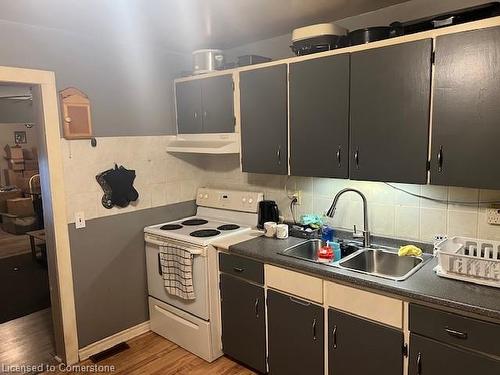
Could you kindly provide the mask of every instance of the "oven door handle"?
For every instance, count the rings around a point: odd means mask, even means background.
[[[198,249],[176,245],[174,246],[179,247],[187,251],[194,255],[199,255],[203,254],[203,250],[202,249]],[[146,241],[146,242],[160,246],[168,246],[169,244],[170,243],[158,241],[150,238],[149,237]]]

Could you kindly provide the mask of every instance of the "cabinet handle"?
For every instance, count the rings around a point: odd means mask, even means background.
[[[332,333],[333,349],[336,349],[337,347],[337,325],[334,325],[333,331]]]
[[[204,111],[203,113],[203,117],[205,117],[206,119],[207,115],[207,111]]]
[[[233,267],[233,270],[236,272],[240,273],[244,271],[244,269],[242,268],[237,267]]]
[[[442,172],[443,166],[443,146],[440,146],[440,149],[437,155],[438,167],[438,172]]]
[[[305,306],[310,306],[310,303],[305,301],[299,300],[293,297],[289,297],[289,298],[291,302]]]
[[[277,155],[278,166],[279,165],[281,165],[281,146],[278,146]]]
[[[359,169],[359,149],[356,149],[355,154],[354,152],[354,156],[356,167],[356,169]]]
[[[198,115],[198,114],[195,110],[194,114],[194,118],[197,119]]]
[[[160,276],[162,276],[162,272],[161,259],[161,253],[158,253],[158,272]]]
[[[256,318],[259,318],[259,299],[257,298],[255,299],[255,303],[254,305]]]
[[[341,147],[339,144],[338,149],[336,155],[337,160],[339,169],[341,166]]]
[[[456,330],[451,329],[447,327],[446,326],[445,330],[449,335],[454,337],[456,338],[463,339],[467,339],[468,336],[467,333],[458,331]]]
[[[316,319],[313,319],[312,327],[313,341],[316,341]]]
[[[416,363],[417,371],[417,375],[421,375],[422,371],[422,358],[420,351],[417,356]]]

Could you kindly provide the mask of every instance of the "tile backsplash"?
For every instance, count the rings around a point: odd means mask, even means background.
[[[239,155],[201,155],[181,154],[171,155],[166,152],[166,145],[173,136],[152,136],[148,137],[109,137],[97,138],[97,148],[92,148],[88,140],[69,141],[62,139],[65,178],[68,222],[74,222],[74,212],[84,211],[86,220],[135,210],[151,208],[194,199],[197,187],[204,186],[242,190],[263,191],[267,199],[276,200],[284,217],[291,220],[290,203],[287,192],[301,191],[301,205],[296,206],[296,219],[307,213],[323,214],[331,205],[334,195],[343,188],[350,187],[358,189],[366,195],[368,202],[370,232],[377,235],[426,241],[432,241],[435,234],[458,235],[500,240],[500,227],[486,224],[486,208],[490,205],[479,202],[500,201],[500,191],[425,185],[393,184],[347,180],[242,173],[240,169]],[[115,162],[137,172],[135,185],[140,194],[139,200],[124,208],[105,209],[100,203],[103,193],[95,178],[98,173],[112,167]],[[362,205],[360,197],[353,193],[347,193],[339,202],[335,216],[329,223],[351,231],[355,224],[361,230],[363,226]],[[431,198],[432,200],[420,198],[413,195],[419,195]]]
[[[138,137],[107,137],[97,138],[97,147],[93,148],[88,140],[61,140],[62,144],[68,223],[72,223],[76,212],[83,211],[87,220],[94,218],[166,205],[194,199],[197,187],[202,184],[203,172],[202,160],[197,156],[191,155],[184,155],[179,158],[166,153],[166,145],[173,136],[142,136]],[[136,171],[134,186],[139,191],[139,199],[125,208],[114,207],[110,209],[104,208],[101,203],[103,192],[95,177],[99,173],[114,167],[114,163]]]
[[[240,171],[239,157],[235,155],[217,156],[204,157],[205,169],[203,181],[206,186],[265,191],[266,198],[276,200],[284,217],[290,219],[290,202],[286,192],[301,191],[302,197],[301,205],[297,207],[296,217],[306,213],[322,214],[329,208],[336,193],[346,187],[356,188],[365,194],[368,202],[369,224],[371,232],[378,235],[427,241],[432,241],[435,234],[459,235],[500,240],[500,227],[486,224],[486,208],[490,205],[479,202],[500,201],[500,191],[425,185],[416,185],[359,181],[321,178],[295,177],[249,174]],[[360,230],[363,226],[362,203],[360,197],[354,193],[347,193],[339,202],[336,213],[331,222],[334,226],[351,230],[355,224]],[[418,198],[412,194],[428,197],[434,200]]]

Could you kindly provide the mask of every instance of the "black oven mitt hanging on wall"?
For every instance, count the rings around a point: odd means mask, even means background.
[[[101,202],[105,208],[111,208],[115,205],[121,207],[127,207],[131,201],[135,201],[138,199],[139,195],[137,191],[133,186],[136,175],[134,170],[128,170],[122,166],[118,167],[115,163],[115,168],[106,171],[95,177],[105,193]]]

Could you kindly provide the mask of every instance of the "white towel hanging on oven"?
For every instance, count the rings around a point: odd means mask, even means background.
[[[165,289],[169,294],[177,296],[186,300],[195,300],[195,293],[193,283],[193,254],[188,250],[175,246],[169,245],[167,246],[160,246],[160,260]]]

